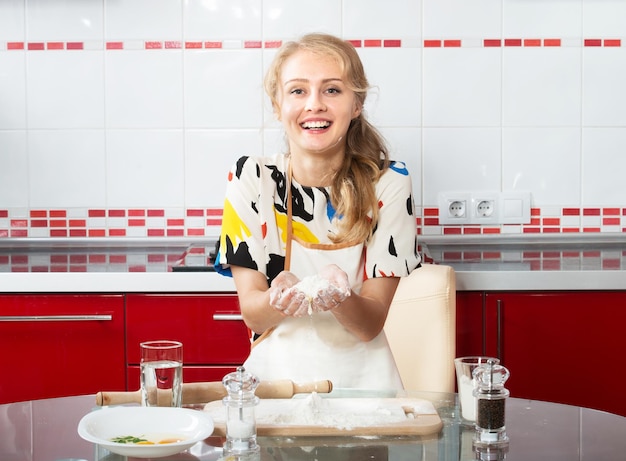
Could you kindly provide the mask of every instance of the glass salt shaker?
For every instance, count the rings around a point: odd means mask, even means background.
[[[255,391],[259,383],[259,379],[255,375],[245,372],[244,367],[238,367],[236,371],[228,374],[223,378],[222,382],[229,395],[223,398],[223,403],[226,407],[227,414],[226,423],[226,441],[224,445],[224,455],[233,456],[237,459],[247,459],[247,455],[253,456],[260,451],[256,438],[256,425],[254,408],[260,400],[255,395]]]
[[[505,381],[509,378],[510,374],[506,368],[492,360],[488,360],[486,364],[478,367],[473,371],[473,376],[476,382],[476,387],[472,393],[477,398],[475,432],[473,444],[477,446],[490,446],[507,445],[509,440],[505,428],[505,408],[506,400],[510,393],[504,386]]]

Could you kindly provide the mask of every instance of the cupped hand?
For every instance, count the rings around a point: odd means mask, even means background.
[[[347,273],[334,264],[326,266],[320,271],[319,276],[328,282],[325,286],[316,293],[311,302],[311,307],[312,311],[317,312],[325,311],[333,309],[337,307],[350,296],[351,292],[349,280]]]
[[[269,291],[269,300],[270,306],[279,311],[284,315],[289,316],[303,316],[308,310],[309,306],[309,302],[306,298],[306,296],[302,291],[298,290],[296,286],[300,281],[296,275],[288,271],[282,271],[272,282]]]

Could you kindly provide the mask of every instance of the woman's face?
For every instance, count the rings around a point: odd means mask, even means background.
[[[332,58],[302,50],[297,52],[286,60],[282,69],[278,101],[279,105],[278,114],[285,128],[292,154],[297,153],[343,153],[345,149],[345,137],[351,120],[359,115],[361,110],[353,91],[346,86],[340,65]]]

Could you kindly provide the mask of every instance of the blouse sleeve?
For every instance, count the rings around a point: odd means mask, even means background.
[[[401,162],[392,162],[390,168],[383,174],[377,186],[377,192],[379,200],[379,217],[378,224],[367,246],[366,259],[366,278],[391,276],[396,277],[402,277],[407,275],[420,264],[421,259],[418,251],[417,236],[417,225],[414,210],[411,179],[405,165]]]
[[[233,166],[229,172],[223,211],[221,234],[214,265],[217,272],[223,275],[232,276],[230,269],[231,265],[241,266],[265,272],[266,265],[263,241],[263,227],[258,211],[257,204],[261,193],[260,189],[259,164],[252,157],[241,157]]]

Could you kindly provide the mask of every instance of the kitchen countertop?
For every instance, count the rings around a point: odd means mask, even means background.
[[[27,239],[0,239],[0,292],[217,292],[235,292],[233,280],[207,270],[215,242],[215,238],[119,239]],[[458,291],[537,290],[626,290],[626,234],[500,235],[471,236],[421,236],[420,242],[425,261],[450,265],[456,270]]]

